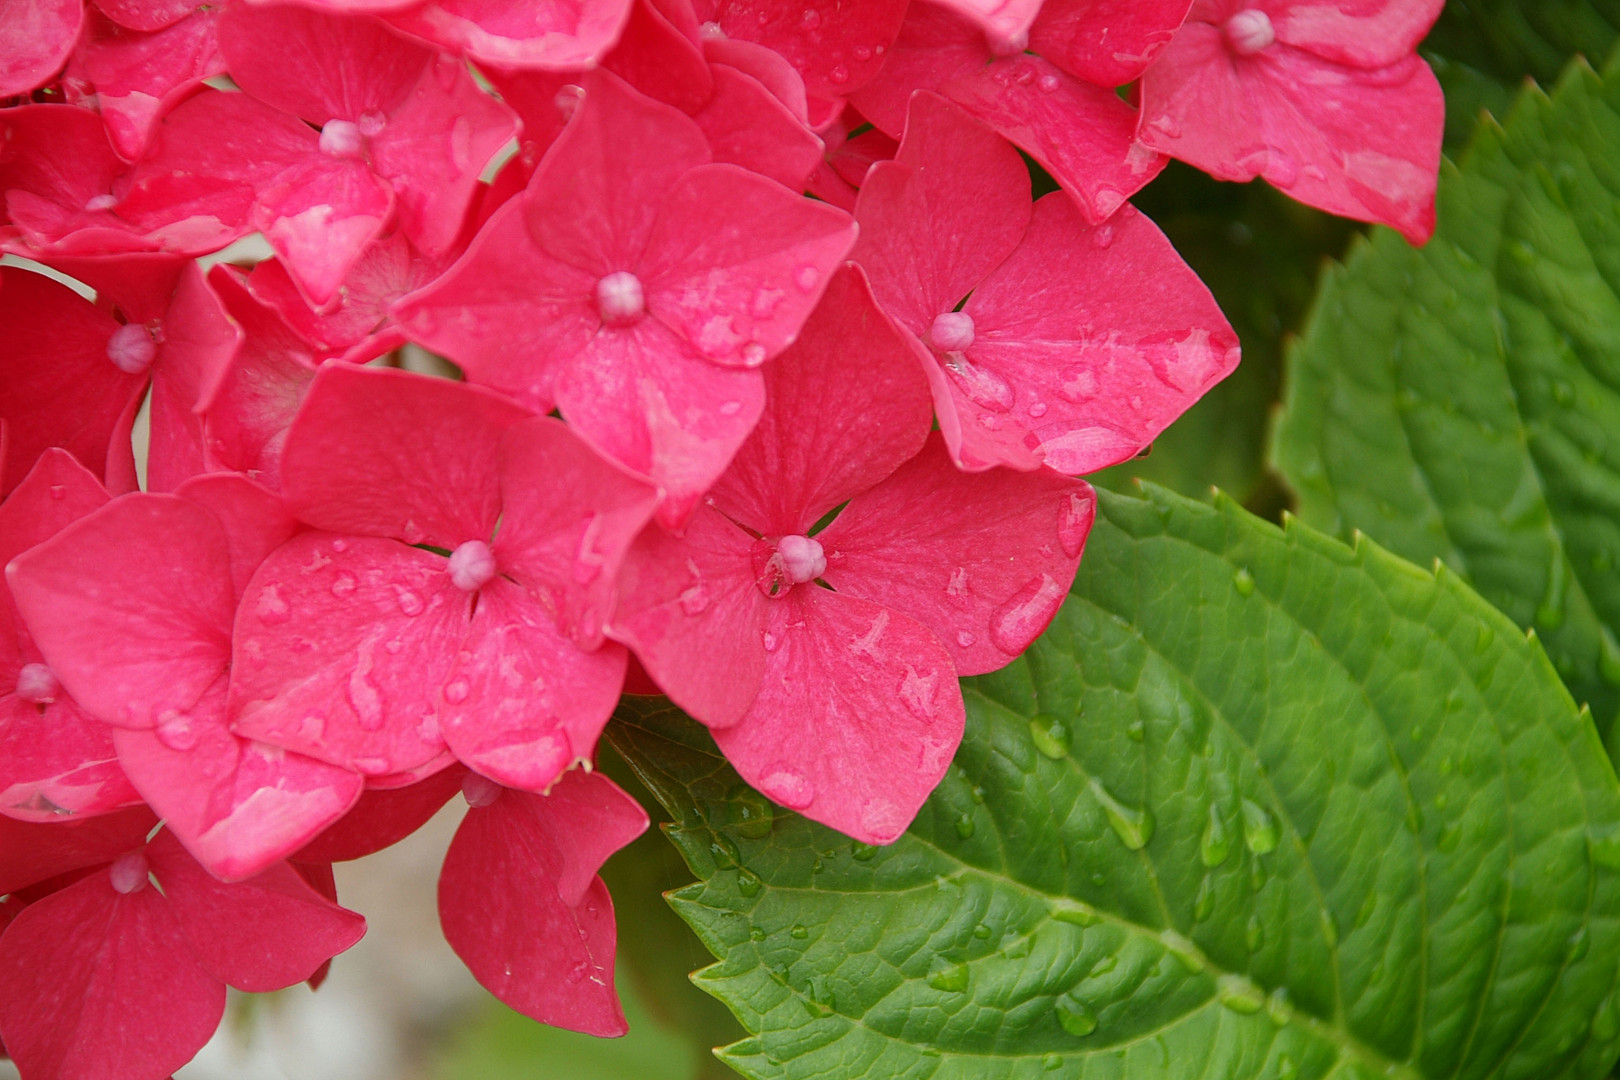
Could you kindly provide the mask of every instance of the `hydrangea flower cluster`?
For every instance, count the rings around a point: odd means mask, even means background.
[[[597,740],[621,693],[662,692],[709,727],[742,776],[776,802],[870,844],[895,840],[944,773],[964,729],[959,677],[1004,667],[1045,629],[1074,578],[1096,503],[1081,475],[1132,457],[1238,363],[1238,341],[1203,285],[1129,199],[1174,156],[1226,179],[1261,177],[1308,203],[1425,238],[1431,228],[1443,106],[1435,79],[1413,51],[1441,0],[869,0],[571,0],[304,0],[0,0],[0,247],[16,258],[0,269],[0,850],[0,1039],[27,1079],[166,1076],[192,1056],[218,1023],[226,986],[262,991],[310,980],[363,933],[363,919],[337,905],[331,866],[396,843],[459,791],[470,807],[445,859],[439,894],[445,936],[486,988],[530,1017],[603,1036],[625,1030],[613,987],[614,909],[596,870],[648,825],[642,808],[592,767]],[[462,380],[407,373],[392,362],[407,341],[452,361]],[[204,258],[257,232],[275,255],[250,267]],[[1032,201],[1027,154],[1062,188]]]

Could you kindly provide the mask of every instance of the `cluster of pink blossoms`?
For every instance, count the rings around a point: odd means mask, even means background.
[[[445,860],[439,897],[445,936],[485,987],[531,1017],[600,1035],[625,1029],[613,990],[614,914],[597,868],[647,826],[644,810],[590,765],[620,693],[663,692],[707,726],[743,777],[778,803],[871,844],[895,840],[944,773],[964,729],[959,677],[1004,667],[1046,628],[1070,585],[1095,511],[1083,474],[1130,458],[1238,363],[1237,339],[1203,286],[1129,199],[1175,156],[1225,179],[1264,178],[1307,203],[1424,238],[1431,230],[1443,108],[1437,83],[1414,51],[1441,0],[570,0],[308,0],[298,6],[240,0],[0,0],[0,247],[21,260],[0,273],[0,916],[0,1038],[27,1080],[168,1076],[215,1030],[227,985],[258,992],[318,978],[364,925],[336,902],[331,866],[399,841],[459,791],[471,806]],[[411,342],[455,363],[465,382],[368,365]],[[275,254],[253,266],[197,260],[255,232]],[[1035,202],[1023,152],[1062,186]]]

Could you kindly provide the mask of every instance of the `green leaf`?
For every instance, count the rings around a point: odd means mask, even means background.
[[[677,820],[670,834],[702,881],[670,898],[721,962],[694,976],[755,1034],[722,1053],[744,1075],[765,1078],[1248,1078],[1601,1077],[1620,1052],[1620,791],[1588,718],[1577,711],[1542,651],[1449,572],[1432,575],[1364,541],[1351,549],[1293,521],[1281,531],[1222,499],[1212,508],[1151,487],[1145,500],[1106,493],[1069,602],[1027,656],[998,674],[965,681],[969,730],[954,765],[909,832],[887,850],[867,847],[764,802],[739,782],[702,729],[665,702],[642,698],[623,707],[608,737]]]
[[[1342,535],[1359,528],[1414,562],[1442,559],[1523,627],[1534,625],[1578,701],[1589,702],[1614,751],[1613,721],[1620,708],[1620,300],[1620,225],[1612,212],[1620,193],[1620,77],[1576,64],[1550,97],[1527,88],[1503,127],[1485,123],[1461,170],[1447,166],[1441,180],[1439,230],[1427,248],[1411,249],[1395,234],[1380,230],[1325,279],[1316,311],[1290,360],[1287,401],[1275,436],[1274,459],[1298,494],[1305,520]]]
[[[1267,422],[1279,395],[1283,340],[1302,324],[1314,292],[1316,274],[1327,259],[1341,255],[1360,226],[1301,205],[1263,183],[1241,185],[1219,182],[1188,166],[1175,162],[1133,201],[1163,229],[1180,254],[1207,285],[1239,336],[1244,358],[1236,371],[1202,398],[1155,441],[1150,455],[1088,477],[1093,483],[1125,491],[1136,478],[1146,479],[1198,497],[1218,486],[1252,507],[1276,502],[1265,465]]]

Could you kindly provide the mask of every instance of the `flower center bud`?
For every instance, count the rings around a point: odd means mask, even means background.
[[[975,328],[971,316],[964,312],[947,312],[936,317],[930,330],[930,343],[941,352],[961,352],[971,346],[974,340]]]
[[[1264,11],[1256,9],[1246,9],[1232,16],[1227,22],[1224,29],[1225,36],[1232,49],[1240,55],[1251,55],[1261,52],[1276,41],[1275,29],[1270,18]]]
[[[148,885],[149,863],[142,852],[132,852],[121,857],[112,863],[109,872],[111,884],[118,893],[128,895],[139,891]]]
[[[753,558],[756,584],[765,595],[775,598],[783,596],[792,586],[813,581],[825,573],[827,562],[823,547],[817,540],[801,535],[786,535],[774,541],[762,539],[754,543]]]
[[[147,370],[156,357],[156,345],[146,326],[131,323],[120,326],[109,338],[107,345],[107,357],[118,369],[128,374],[139,375]]]
[[[453,585],[469,593],[480,588],[495,576],[497,569],[496,560],[488,544],[480,540],[470,540],[457,547],[449,558],[449,571]]]
[[[361,156],[366,138],[360,126],[353,122],[335,118],[328,121],[322,128],[319,139],[319,149],[327,155],[340,158],[357,158]]]
[[[601,317],[604,323],[611,326],[628,326],[640,320],[645,312],[645,299],[642,284],[634,274],[627,271],[618,271],[602,277],[597,284],[597,298]]]
[[[20,669],[17,677],[16,696],[22,700],[35,704],[48,704],[55,701],[60,692],[60,684],[51,669],[43,663],[28,663]]]

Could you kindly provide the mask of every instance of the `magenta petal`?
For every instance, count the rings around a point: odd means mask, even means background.
[[[683,521],[702,495],[722,473],[757,421],[763,406],[763,384],[759,370],[720,367],[697,354],[686,341],[657,319],[648,317],[631,327],[603,332],[557,376],[556,396],[564,417],[593,447],[634,471],[650,477],[664,493],[657,520],[672,527]]]
[[[1135,141],[1138,113],[1111,90],[1074,79],[1038,56],[1024,55],[1004,59],[945,84],[940,91],[1025,150],[1051,174],[1075,200],[1089,222],[1105,220],[1164,169],[1167,159]]]
[[[8,1051],[24,1076],[160,1080],[187,1063],[215,1031],[225,1008],[225,986],[200,967],[188,948],[168,901],[148,884],[125,896],[115,890],[105,869],[28,906],[11,922],[0,942],[0,1024]]]
[[[134,162],[144,155],[152,129],[162,114],[201,82],[225,71],[216,43],[216,12],[205,9],[148,34],[124,29],[107,19],[92,15],[91,26],[68,74],[88,80],[94,86],[96,106],[104,119],[110,139],[122,158]],[[193,5],[186,3],[188,15]]]
[[[0,98],[24,94],[45,83],[61,68],[75,45],[84,17],[83,0],[0,0]]]
[[[838,98],[855,90],[874,77],[884,62],[884,54],[898,33],[907,8],[907,0],[866,0],[854,4],[834,3],[788,4],[767,0],[702,0],[694,5],[700,20],[717,22],[726,35],[766,46],[783,55],[803,76],[807,91],[814,97]]]
[[[304,522],[331,532],[390,537],[452,549],[469,540],[488,540],[494,533],[501,506],[499,467],[503,434],[530,414],[495,393],[461,383],[394,370],[327,364],[316,377],[288,437],[282,465],[282,485],[289,509]]]
[[[412,834],[430,819],[454,795],[461,792],[465,769],[449,766],[414,784],[390,790],[366,790],[352,809],[292,856],[299,863],[329,863],[358,859],[384,849]]]
[[[292,853],[342,815],[360,795],[363,782],[357,774],[303,756],[233,735],[225,724],[226,686],[223,677],[184,718],[183,738],[178,723],[158,732],[115,730],[114,739],[122,766],[137,789],[197,860],[223,881],[251,877],[270,864]]]
[[[431,760],[443,749],[434,702],[467,626],[469,594],[452,585],[444,557],[390,540],[306,532],[283,545],[262,564],[249,585],[237,615],[231,691],[232,724],[236,732],[374,776],[404,771]]]
[[[1027,473],[1001,469],[967,474],[953,466],[940,436],[934,435],[923,452],[880,485],[854,499],[819,537],[828,555],[826,579],[840,595],[862,597],[907,615],[931,629],[948,648],[959,675],[976,675],[1001,668],[1022,653],[1045,628],[1067,594],[1095,514],[1095,495],[1087,484],[1044,469]]]
[[[746,781],[777,802],[864,842],[889,844],[904,831],[948,767],[961,738],[965,720],[964,706],[951,657],[932,632],[907,616],[862,599],[810,586],[796,586],[784,599],[769,601],[770,629],[777,637],[758,696],[738,724],[713,731],[718,744]]]
[[[693,114],[708,139],[717,162],[735,164],[754,171],[795,191],[802,189],[808,176],[822,160],[822,141],[758,80],[728,65],[718,64],[713,66],[714,94],[704,107]]]
[[[443,687],[439,716],[445,742],[461,762],[505,786],[535,792],[547,790],[576,760],[591,761],[596,741],[618,701],[627,656],[622,646],[610,643],[585,653],[562,635],[546,609],[513,584],[497,578],[481,589],[467,636]]]
[[[524,223],[528,211],[523,198],[515,198],[495,212],[458,263],[437,280],[399,302],[394,313],[410,339],[460,364],[470,381],[502,391],[541,413],[554,408],[556,368],[586,347],[601,324],[593,298],[597,277],[541,252]]]
[[[935,0],[940,4],[957,12],[977,24],[989,39],[996,42],[1003,49],[1021,51],[1029,41],[1031,25],[1042,10],[1043,0]]]
[[[862,233],[852,257],[868,271],[874,293],[885,311],[913,333],[926,340],[936,316],[953,311],[984,277],[1010,254],[1021,240],[1031,215],[1029,174],[1016,150],[1002,137],[939,96],[921,91],[912,98],[906,133],[893,163],[876,165],[867,175],[856,209]]]
[[[118,24],[132,30],[148,32],[157,31],[178,22],[196,11],[198,7],[196,0],[94,0],[94,6]]]
[[[520,584],[545,596],[562,629],[583,647],[594,648],[601,640],[601,628],[611,612],[619,568],[630,545],[650,518],[657,503],[656,489],[596,454],[562,423],[552,418],[536,418],[510,428],[505,438],[500,469],[503,517],[493,548],[499,565]]]
[[[204,509],[173,496],[134,493],[121,497],[14,560],[8,569],[8,581],[18,607],[53,671],[82,707],[105,722],[134,730],[181,720],[222,673],[230,657],[230,629],[234,607],[226,542],[218,521]]]
[[[393,190],[362,163],[323,155],[313,155],[293,165],[261,190],[251,219],[316,304],[323,304],[333,298],[352,267],[390,221],[395,201]]]
[[[11,893],[74,871],[111,862],[120,856],[141,847],[147,835],[158,823],[157,817],[145,807],[137,807],[98,817],[43,824],[24,823],[0,816],[0,895]]]
[[[1167,45],[1187,16],[1192,0],[1046,0],[1031,30],[1030,49],[1072,75],[1100,86],[1112,88],[1135,81]]]
[[[435,0],[384,16],[403,31],[484,62],[511,68],[571,69],[592,66],[616,41],[630,10],[632,0],[568,0],[538,4],[528,0]]]
[[[239,599],[255,570],[268,555],[293,535],[298,526],[280,500],[265,488],[238,474],[216,473],[193,478],[182,484],[178,492],[180,496],[209,510],[221,525],[226,540],[233,590]]]
[[[101,483],[70,454],[61,448],[45,450],[23,480],[0,505],[0,566],[7,564],[17,555],[51,537],[73,522],[106,505],[108,496]],[[0,582],[0,603],[9,609],[9,595]]]
[[[603,61],[602,65],[648,96],[675,106],[688,114],[695,114],[708,102],[713,92],[713,80],[702,50],[695,41],[682,33],[651,0],[634,0],[623,32],[614,48]],[[549,97],[544,104],[556,111]]]
[[[767,407],[754,431],[713,491],[714,505],[738,521],[766,535],[803,534],[828,511],[886,477],[921,448],[930,425],[932,402],[924,373],[902,333],[880,312],[862,272],[848,263],[836,275],[797,343],[764,370]]]
[[[161,324],[163,340],[153,371],[150,405],[150,436],[147,466],[147,490],[158,492],[172,491],[190,477],[206,471],[206,439],[199,410],[204,396],[220,383],[243,343],[242,329],[231,321],[226,307],[207,282],[197,262],[187,262]]]
[[[768,606],[772,603],[756,585],[751,568],[752,537],[721,514],[704,506],[696,509],[679,539],[655,527],[645,531],[632,549],[621,572],[621,601],[608,635],[629,646],[660,688],[691,715],[714,728],[737,722],[757,694],[767,660],[764,642]]]
[[[323,354],[338,355],[364,346],[368,338],[384,330],[390,320],[389,309],[394,301],[435,279],[445,266],[438,260],[424,257],[397,231],[369,246],[351,270],[336,305],[314,309],[279,260],[272,258],[257,263],[247,277],[246,288],[257,301],[275,311],[288,327]]]
[[[1375,68],[1397,63],[1416,49],[1442,11],[1445,0],[1234,0],[1220,0],[1215,5],[1207,2],[1199,4],[1200,14],[1212,6],[1228,17],[1245,8],[1256,8],[1269,14],[1279,41],[1314,53],[1332,61],[1362,68]]]
[[[229,885],[214,878],[165,830],[148,845],[145,853],[197,962],[215,978],[242,991],[259,992],[277,990],[309,978],[325,961],[354,945],[365,933],[365,919],[320,895],[290,865],[279,861],[251,878]]]
[[[809,124],[809,104],[802,75],[781,54],[770,48],[750,41],[712,36],[702,38],[703,54],[710,65],[725,65],[751,77],[761,83],[788,111],[798,121]]]
[[[809,200],[734,165],[719,164],[692,169],[669,191],[637,272],[644,283],[648,312],[684,335],[700,354],[719,364],[756,366],[790,344],[856,238],[854,223],[844,211]]]
[[[0,351],[0,415],[6,418],[9,443],[5,475],[0,478],[0,496],[16,486],[48,447],[62,446],[96,475],[104,472],[110,440],[125,409],[145,389],[145,375],[124,373],[109,357],[109,341],[120,324],[70,289],[44,275],[16,267],[0,266],[0,321],[6,328],[6,347]]]
[[[949,8],[931,3],[913,3],[900,32],[879,75],[871,83],[851,95],[851,103],[881,131],[898,140],[905,130],[909,103],[914,90],[938,91],[946,82],[981,70],[993,57],[981,29]]]
[[[77,105],[22,105],[0,111],[0,137],[8,146],[7,156],[0,164],[0,190],[10,225],[35,248],[103,254],[147,248],[153,246],[132,231],[130,224],[111,212],[118,199],[111,193],[129,167],[114,154],[105,126],[96,114]]]
[[[86,818],[140,804],[141,800],[118,763],[109,727],[82,712],[67,696],[43,706],[9,694],[0,697],[0,814],[22,821],[58,823],[68,814]]]
[[[493,803],[470,809],[447,853],[439,884],[439,907],[444,936],[478,981],[509,1006],[541,1022],[601,1036],[622,1035],[627,1029],[613,986],[615,935],[612,902],[596,871],[607,855],[629,843],[647,827],[646,813],[605,777],[571,771],[548,796],[500,789]]]

